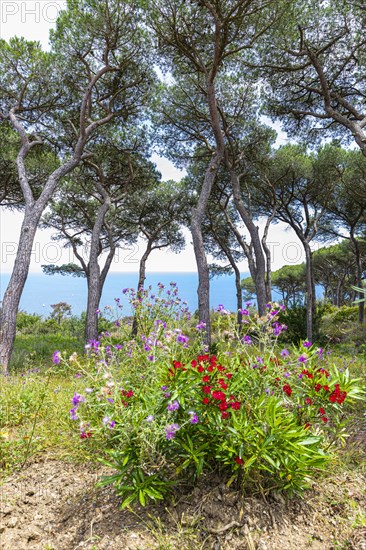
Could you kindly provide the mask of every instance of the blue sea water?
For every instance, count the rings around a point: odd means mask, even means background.
[[[59,275],[47,276],[49,275],[31,273],[28,277],[20,303],[20,309],[32,313],[36,313],[46,317],[52,312],[51,305],[60,302],[66,302],[72,306],[72,314],[77,315],[86,310],[87,294],[87,287],[85,279]],[[145,286],[151,285],[156,289],[158,281],[168,286],[171,281],[176,282],[179,290],[179,296],[187,302],[191,311],[195,311],[197,307],[197,292],[198,278],[196,273],[181,272],[177,273],[155,272],[147,274]],[[132,273],[110,273],[106,279],[101,302],[101,307],[114,305],[114,299],[119,297],[124,305],[124,310],[127,316],[130,312],[126,300],[124,302],[122,291],[126,287],[135,289],[139,275]],[[211,279],[211,289],[210,293],[211,307],[216,307],[220,304],[224,305],[226,309],[236,311],[236,298],[234,276],[225,275]],[[11,274],[0,274],[0,299],[2,299]],[[242,278],[248,277],[248,273],[243,273]]]

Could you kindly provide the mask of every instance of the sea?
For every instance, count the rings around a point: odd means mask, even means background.
[[[29,313],[35,313],[47,318],[52,311],[51,304],[65,302],[71,305],[73,315],[79,315],[86,310],[87,298],[87,285],[85,279],[70,276],[54,275],[50,276],[42,273],[30,273],[23,292],[20,304],[20,309]],[[152,272],[147,274],[145,288],[150,285],[156,290],[159,282],[169,287],[170,282],[176,282],[179,291],[178,295],[187,302],[192,313],[198,308],[197,295],[198,277],[196,272],[176,272],[172,273],[162,272]],[[101,301],[101,308],[108,306],[114,306],[116,298],[120,298],[127,316],[131,313],[127,300],[122,291],[126,288],[137,288],[138,274],[134,272],[113,273],[108,275],[105,283]],[[227,310],[236,311],[236,293],[234,276],[224,275],[211,279],[210,304],[213,309],[222,303]],[[4,272],[0,277],[0,299],[2,299],[11,275]],[[242,272],[242,279],[250,275]]]

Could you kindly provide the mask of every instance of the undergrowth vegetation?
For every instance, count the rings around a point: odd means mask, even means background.
[[[212,315],[214,344],[210,350],[204,348],[205,325],[194,318],[179,297],[173,282],[167,290],[161,284],[155,293],[150,288],[137,294],[131,288],[124,291],[134,310],[137,335],[132,337],[132,320],[124,317],[120,299],[116,299],[115,307],[100,312],[105,329],[98,340],[89,342],[84,353],[59,346],[50,355],[47,368],[39,368],[30,360],[23,372],[3,377],[0,406],[0,466],[5,472],[22,466],[31,455],[46,451],[72,459],[101,461],[115,469],[115,474],[101,480],[100,484],[114,484],[124,507],[136,502],[144,505],[150,500],[163,500],[175,487],[196,483],[199,478],[210,475],[219,475],[225,483],[245,490],[254,486],[262,492],[277,490],[300,494],[328,463],[334,463],[336,453],[347,438],[347,424],[354,419],[354,411],[362,409],[364,398],[362,375],[357,360],[333,357],[332,353],[305,340],[299,346],[283,344],[282,339],[288,328],[280,319],[283,307],[275,303],[268,304],[268,313],[260,319],[249,303],[242,311],[243,324],[238,328],[236,316],[220,305]]]

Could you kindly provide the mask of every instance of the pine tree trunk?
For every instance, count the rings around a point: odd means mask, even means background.
[[[139,270],[139,276],[137,288],[137,299],[141,298],[142,290],[143,292],[146,276],[146,263],[149,256],[152,250],[153,240],[148,240],[148,244],[146,249],[140,261]],[[138,335],[138,321],[136,313],[134,316],[132,328],[131,335],[134,338]]]
[[[314,277],[313,268],[313,263],[312,252],[309,243],[303,240],[303,245],[305,250],[306,262],[306,278],[307,300],[307,313],[306,317],[307,321],[306,323],[307,329],[307,339],[312,342],[313,334],[314,324],[316,309],[316,297]]]
[[[4,372],[7,372],[11,357],[16,331],[16,317],[22,293],[28,274],[34,240],[40,216],[35,214],[33,208],[27,208],[23,219],[17,253],[12,274],[2,302],[0,322],[0,363]]]
[[[89,264],[89,274],[87,279],[88,289],[88,294],[86,318],[85,337],[86,342],[93,340],[97,340],[99,335],[98,330],[98,317],[97,310],[98,310],[101,297],[101,291],[99,265],[95,266],[91,269]]]
[[[362,259],[360,251],[359,246],[352,230],[350,233],[350,238],[353,245],[355,255],[356,263],[356,276],[357,280],[356,285],[358,288],[362,288]],[[358,319],[360,324],[363,324],[364,320],[364,314],[365,304],[363,301],[358,303]],[[358,292],[358,299],[364,299],[365,297],[364,292]]]
[[[235,171],[231,170],[231,180],[235,205],[239,213],[241,218],[250,234],[250,235],[255,257],[255,276],[252,275],[256,290],[258,313],[260,317],[266,314],[267,295],[266,280],[266,262],[258,229],[254,223],[241,198],[241,193],[239,180]]]

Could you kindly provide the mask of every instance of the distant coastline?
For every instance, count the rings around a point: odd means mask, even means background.
[[[62,301],[66,302],[72,306],[72,314],[77,315],[86,310],[87,288],[85,279],[59,275],[50,276],[40,273],[30,273],[24,289],[19,309],[32,313],[36,313],[47,317],[51,311],[51,305]],[[159,281],[167,286],[172,281],[177,283],[180,297],[187,302],[191,311],[195,311],[197,307],[197,290],[198,278],[195,272],[151,272],[147,274],[146,286],[152,285],[154,289]],[[122,289],[127,288],[135,288],[139,275],[135,272],[125,272],[117,273],[109,273],[106,281],[101,302],[102,307],[109,305],[113,307],[115,298],[123,298]],[[211,279],[211,307],[215,307],[223,303],[228,310],[236,311],[236,298],[234,280],[234,276],[225,275]],[[0,300],[2,298],[11,275],[10,273],[0,273]],[[248,277],[248,273],[243,271],[242,278]],[[129,314],[127,304],[124,311]]]

